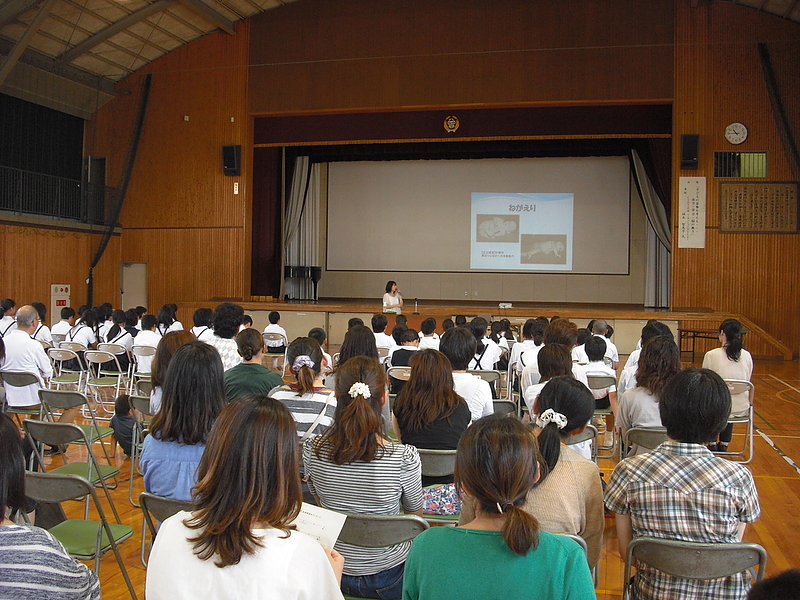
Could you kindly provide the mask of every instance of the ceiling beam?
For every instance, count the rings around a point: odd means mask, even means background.
[[[19,62],[77,83],[90,88],[95,89],[112,96],[117,96],[116,85],[114,81],[106,77],[100,76],[69,65],[57,65],[54,60],[33,49],[28,48],[21,55]],[[0,56],[9,55],[13,49],[13,43],[0,37]]]
[[[29,10],[42,0],[8,0],[0,5],[0,27],[4,26]]]
[[[223,16],[207,4],[201,0],[179,0],[182,4],[215,26],[231,35],[235,35],[234,23]]]
[[[177,0],[158,0],[158,1],[130,14],[87,38],[66,52],[56,59],[56,63],[60,65],[66,64],[71,62],[94,47],[107,40],[132,25],[141,21],[154,14],[165,10]]]
[[[15,45],[9,54],[7,54],[0,65],[0,85],[2,85],[26,49],[32,38],[36,33],[44,20],[48,15],[58,0],[47,0],[39,9],[35,17],[28,26],[25,32]]]
[[[783,15],[784,20],[785,19],[789,19],[791,16],[793,12],[800,2],[800,0],[794,0],[787,8]]]

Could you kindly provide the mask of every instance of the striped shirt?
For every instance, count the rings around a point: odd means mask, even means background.
[[[269,396],[282,402],[291,413],[296,423],[298,437],[302,437],[306,433],[317,418],[324,409],[324,414],[310,435],[318,435],[324,433],[327,428],[333,424],[337,404],[335,395],[331,389],[324,387],[315,387],[313,393],[298,395],[298,389],[296,385],[290,384],[274,388],[269,392]]]
[[[634,538],[643,536],[703,543],[734,543],[738,541],[738,524],[755,522],[760,516],[759,501],[752,474],[746,467],[715,456],[703,445],[669,441],[663,443],[654,451],[621,461],[614,470],[605,492],[605,506],[618,514],[630,514]],[[675,577],[643,565],[636,571],[633,599],[683,598],[719,600],[744,598],[749,584],[745,573],[713,580],[697,580]]]
[[[339,466],[325,458],[325,448],[322,449],[322,459],[312,451],[316,440],[308,440],[303,446],[303,459],[306,478],[310,491],[319,497],[323,507],[340,512],[366,514],[392,515],[401,513],[401,508],[407,512],[419,511],[423,507],[421,477],[421,463],[416,447],[391,442],[384,447],[384,452],[370,462],[359,461]],[[334,548],[345,557],[344,573],[353,576],[372,575],[403,563],[411,546],[411,541],[384,548],[363,548],[337,542]]]
[[[84,565],[71,558],[64,548],[49,532],[33,526],[14,524],[0,527],[0,598],[12,598],[16,600],[96,600],[100,598],[100,585],[96,574]]]

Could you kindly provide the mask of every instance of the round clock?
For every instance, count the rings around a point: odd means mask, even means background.
[[[747,139],[748,133],[747,128],[742,123],[734,122],[727,126],[725,130],[725,137],[728,142],[735,145],[741,144]]]

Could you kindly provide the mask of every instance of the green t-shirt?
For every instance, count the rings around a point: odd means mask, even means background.
[[[584,550],[572,539],[540,531],[538,545],[524,556],[517,555],[504,544],[501,532],[460,528],[436,527],[425,531],[415,538],[405,564],[402,600],[440,600],[444,598],[472,598],[506,600],[592,600],[596,597]]]
[[[229,401],[246,394],[253,394],[266,395],[275,387],[283,385],[283,380],[279,374],[257,363],[241,363],[224,372],[225,393]]]

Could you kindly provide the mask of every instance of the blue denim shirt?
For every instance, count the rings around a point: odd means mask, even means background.
[[[163,442],[150,435],[144,441],[140,463],[144,478],[145,489],[151,493],[182,501],[191,501],[191,489],[197,482],[197,469],[206,444],[186,445],[176,442]]]

